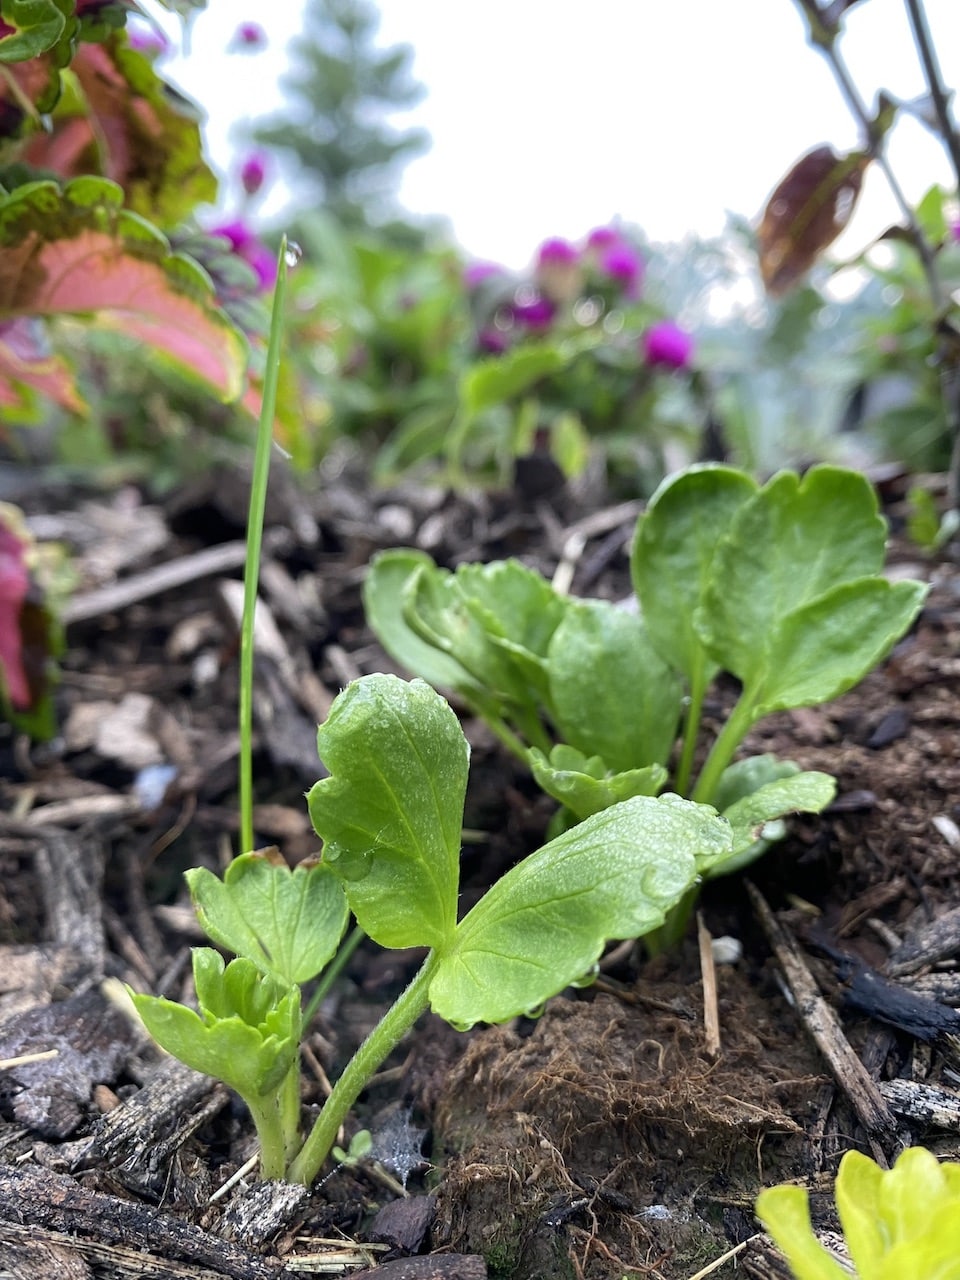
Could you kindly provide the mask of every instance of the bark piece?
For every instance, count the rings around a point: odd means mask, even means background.
[[[66,1177],[35,1168],[0,1165],[0,1258],[7,1242],[22,1243],[25,1238],[38,1244],[67,1247],[92,1260],[112,1262],[116,1273],[130,1276],[159,1277],[227,1277],[231,1280],[274,1280],[278,1273],[275,1265],[160,1209],[85,1189]],[[185,1268],[170,1267],[170,1263],[192,1264]]]
[[[424,1257],[401,1259],[383,1263],[375,1268],[353,1273],[358,1276],[367,1275],[375,1276],[379,1280],[486,1280],[487,1270],[485,1262],[480,1256],[459,1254],[437,1254]]]
[[[416,1253],[421,1247],[434,1218],[436,1196],[432,1194],[423,1196],[412,1196],[387,1202],[375,1216],[368,1233],[371,1240],[378,1243],[385,1243],[396,1249],[406,1253]]]

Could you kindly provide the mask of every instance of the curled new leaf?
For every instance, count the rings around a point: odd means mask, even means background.
[[[863,152],[852,152],[839,157],[830,146],[821,146],[802,157],[778,185],[768,200],[758,232],[758,249],[761,275],[767,291],[774,297],[784,294],[805,275],[819,256],[845,228],[853,212],[870,156]]]

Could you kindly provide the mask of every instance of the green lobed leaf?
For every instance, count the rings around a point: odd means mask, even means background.
[[[675,740],[681,711],[682,691],[680,681],[655,651],[642,620],[636,615],[602,600],[569,601],[549,644],[547,660],[553,715],[561,737],[586,755],[600,755],[612,770],[619,772],[667,762]]]
[[[815,705],[829,700],[855,686],[889,651],[910,627],[923,604],[928,588],[919,582],[905,581],[891,583],[880,577],[845,583],[808,604],[784,615],[769,639],[766,653],[743,678],[751,692],[756,716],[794,707]]]
[[[561,744],[552,750],[549,759],[536,748],[529,749],[527,756],[534,778],[543,791],[563,804],[579,821],[636,795],[655,796],[667,782],[668,772],[662,765],[652,764],[644,768],[609,774],[600,756],[586,758],[574,748]]]
[[[638,521],[631,552],[631,575],[650,639],[662,659],[693,682],[706,662],[702,641],[694,625],[694,617],[709,584],[715,551],[735,512],[758,490],[754,481],[743,472],[730,467],[706,464],[692,467],[662,483]],[[704,683],[716,672],[706,671]]]
[[[800,772],[800,766],[789,760],[781,760],[770,752],[742,758],[725,769],[714,791],[711,803],[720,813],[724,813],[738,801],[752,794],[768,783],[793,776]]]
[[[371,675],[352,682],[334,701],[328,718],[318,731],[318,752],[331,775],[312,786],[307,798],[313,826],[324,841],[324,859],[341,880],[359,925],[377,942],[386,947],[441,946],[448,942],[455,927],[461,829],[469,750],[456,716],[441,696],[420,679],[407,683],[392,675]]]
[[[797,771],[795,766],[791,773],[764,783],[723,810],[723,817],[731,824],[734,834],[732,852],[715,865],[704,869],[707,876],[726,875],[740,869],[760,856],[769,847],[769,839],[763,839],[764,827],[788,815],[800,812],[819,813],[835,798],[837,781],[830,775],[817,771]]]
[[[15,63],[34,58],[55,46],[68,32],[68,26],[75,27],[70,0],[1,0],[0,11],[3,21],[15,30],[0,38],[0,63]]]
[[[145,1027],[160,1046],[192,1068],[221,1080],[245,1098],[261,1097],[275,1090],[298,1058],[300,1033],[300,992],[296,986],[287,987],[262,974],[248,959],[235,960],[225,967],[222,956],[206,947],[194,951],[194,973],[201,1013],[166,999],[130,992]]]
[[[861,474],[832,466],[813,467],[801,480],[795,472],[780,472],[735,511],[710,567],[710,579],[695,619],[695,629],[713,661],[749,686],[777,667],[784,657],[779,641],[785,617],[842,584],[879,573],[883,565],[886,531],[872,486]]]
[[[731,846],[731,828],[710,809],[671,795],[658,798],[636,797],[594,815],[523,860],[496,883],[459,924],[451,944],[444,951],[429,993],[433,1010],[457,1027],[468,1027],[478,1022],[501,1022],[534,1008],[589,972],[598,959],[607,940],[641,936],[662,924],[667,914],[697,881],[700,866],[719,860]]]
[[[764,1189],[757,1198],[755,1212],[765,1229],[785,1255],[797,1280],[849,1280],[848,1273],[817,1240],[813,1232],[810,1218],[808,1193],[802,1187],[783,1185]]]
[[[201,928],[218,944],[253,961],[262,972],[269,974],[286,985],[306,983],[317,975],[335,954],[350,915],[341,884],[324,863],[302,864],[291,870],[285,862],[258,852],[241,855],[229,864],[222,880],[204,867],[186,871],[186,877]]]

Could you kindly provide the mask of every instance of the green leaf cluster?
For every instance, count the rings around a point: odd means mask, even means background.
[[[852,687],[885,655],[915,619],[926,590],[920,582],[889,582],[882,576],[886,531],[871,485],[859,473],[831,466],[816,466],[803,477],[785,470],[761,487],[744,472],[723,465],[692,466],[662,484],[638,522],[631,548],[631,571],[639,610],[561,595],[539,574],[516,561],[442,569],[419,550],[391,550],[374,559],[364,588],[367,617],[389,654],[428,681],[456,692],[531,769],[539,785],[563,805],[557,826],[579,821],[631,796],[654,796],[668,784],[673,763],[673,790],[726,811],[736,824],[751,814],[754,856],[763,850],[763,826],[793,811],[821,809],[833,797],[833,780],[763,756],[733,765],[733,758],[746,733],[761,717],[778,710],[822,703]],[[725,670],[740,681],[741,694],[694,779],[704,698],[715,678]]]
[[[836,1203],[847,1247],[859,1280],[903,1280],[906,1276],[926,1280],[960,1280],[960,1163],[940,1162],[930,1151],[916,1146],[901,1153],[892,1169],[883,1170],[870,1158],[856,1151],[848,1151],[841,1161],[835,1185]],[[812,1230],[807,1190],[797,1186],[783,1185],[762,1190],[756,1202],[756,1214],[787,1258],[797,1280],[843,1280],[850,1274],[816,1238]]]
[[[674,795],[638,794],[596,812],[516,865],[461,919],[457,919],[460,844],[469,750],[458,720],[444,699],[423,681],[376,674],[353,682],[338,696],[318,734],[318,751],[329,772],[308,793],[309,814],[324,843],[322,861],[293,869],[263,853],[241,855],[220,878],[204,869],[187,873],[200,924],[215,943],[238,955],[228,964],[210,947],[194,951],[197,1011],[151,995],[133,996],[144,1022],[159,1043],[188,1064],[225,1080],[244,1098],[258,1127],[264,1175],[311,1183],[337,1139],[338,1131],[369,1076],[427,1007],[460,1029],[536,1011],[566,986],[589,981],[606,943],[659,930],[703,874],[738,856],[754,839],[753,824],[764,815],[759,801],[738,826],[707,807]],[[370,938],[384,946],[430,949],[417,977],[346,1067],[306,1141],[300,1137],[296,1062],[302,1023],[300,988],[331,960],[351,911]]]

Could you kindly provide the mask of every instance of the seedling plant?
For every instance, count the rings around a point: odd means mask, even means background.
[[[631,796],[658,794],[666,787],[717,809],[737,825],[758,806],[775,819],[795,811],[820,811],[834,795],[833,779],[767,755],[733,759],[745,736],[760,719],[776,711],[824,703],[854,686],[910,627],[926,590],[918,581],[889,582],[882,574],[887,530],[871,486],[861,474],[832,466],[816,466],[803,477],[785,470],[760,487],[749,475],[726,465],[694,466],[662,483],[637,523],[629,562],[639,610],[559,594],[541,575],[516,561],[463,565],[449,572],[418,550],[386,551],[374,560],[365,588],[367,616],[388,652],[413,672],[457,694],[532,771],[537,783],[561,804],[556,827],[568,826]],[[721,671],[737,677],[740,693],[706,753],[701,749],[705,696]],[[768,825],[737,863],[716,864],[711,873],[729,872],[760,854],[777,829]],[[685,923],[692,900],[674,917],[663,943],[673,940]]]

